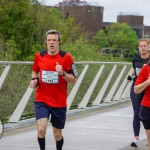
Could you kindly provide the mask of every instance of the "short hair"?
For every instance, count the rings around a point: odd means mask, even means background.
[[[49,34],[54,34],[58,35],[58,40],[61,41],[61,35],[59,31],[55,30],[50,30],[46,32],[46,36]]]

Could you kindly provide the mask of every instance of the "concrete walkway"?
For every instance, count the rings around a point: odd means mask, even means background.
[[[63,132],[65,141],[64,145],[63,150],[134,150],[136,149],[129,146],[133,139],[132,122],[132,117],[133,113],[131,103],[129,102],[124,104],[111,107],[96,111],[69,117],[67,119],[66,126]],[[5,132],[0,142],[0,150],[39,150],[39,149],[36,137],[36,123],[27,127],[20,128]],[[55,150],[55,142],[53,138],[52,133],[51,125],[49,123],[46,138],[46,150]],[[146,137],[145,132],[142,125],[140,136],[141,141],[138,149],[142,150],[146,150]]]

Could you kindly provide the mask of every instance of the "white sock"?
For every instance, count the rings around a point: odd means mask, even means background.
[[[135,139],[134,142],[136,144],[138,144],[139,140]]]

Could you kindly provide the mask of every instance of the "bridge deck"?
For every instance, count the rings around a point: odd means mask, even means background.
[[[132,110],[131,103],[127,103],[120,106],[115,106],[107,108],[104,110],[100,110],[93,112],[88,112],[88,113],[75,116],[68,117],[67,120],[65,129],[63,131],[65,141],[63,150],[132,150],[129,145],[133,139],[132,122],[132,114],[133,114]],[[0,150],[39,150],[38,145],[36,137],[36,125],[34,124],[26,127],[5,132],[0,142]],[[46,150],[55,150],[55,143],[54,139],[52,135],[51,125],[49,123],[46,138]],[[140,135],[140,140],[142,141],[139,146],[139,149],[146,150],[146,136],[143,127],[142,127]]]

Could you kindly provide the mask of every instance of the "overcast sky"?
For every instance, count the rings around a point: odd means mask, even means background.
[[[128,14],[134,14],[142,16],[144,16],[144,25],[149,26],[150,26],[150,0],[128,0],[130,1],[124,0],[86,0],[86,2],[93,5],[97,5],[102,6],[104,7],[103,16],[103,21],[106,22],[116,22],[117,20],[117,15],[122,12]],[[60,2],[64,1],[62,0],[38,0],[42,2],[44,1],[45,4],[49,6],[54,6]]]

